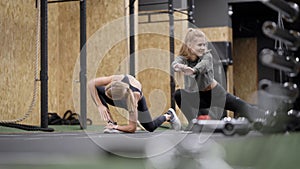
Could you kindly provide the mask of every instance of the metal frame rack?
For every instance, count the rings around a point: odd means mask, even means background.
[[[48,3],[55,3],[80,1],[80,59],[80,106],[81,128],[84,129],[86,128],[86,106],[87,102],[86,97],[86,80],[87,82],[86,73],[86,46],[85,48],[86,40],[86,0],[55,0],[51,1],[45,0],[41,0],[41,16],[40,20],[41,26],[41,68],[40,76],[41,84],[41,128],[48,128]]]

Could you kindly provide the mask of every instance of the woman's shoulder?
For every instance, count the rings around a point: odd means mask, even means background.
[[[140,82],[133,76],[128,74],[127,77],[128,77],[130,82],[132,83],[130,84],[136,84],[140,85]]]
[[[139,80],[138,80],[133,76],[128,74],[127,76],[131,85],[141,90],[142,86]]]
[[[131,79],[135,79],[135,77],[129,74],[126,75],[126,76]]]
[[[179,55],[175,57],[175,61],[180,62],[184,62],[188,60],[186,56]]]
[[[204,56],[212,57],[212,55],[211,50],[207,50],[204,54]]]
[[[178,55],[177,58],[184,59],[186,59],[186,57],[181,55]]]
[[[213,57],[213,56],[210,50],[206,52],[203,54],[203,59],[212,59]]]

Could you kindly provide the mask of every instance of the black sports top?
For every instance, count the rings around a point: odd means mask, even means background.
[[[127,75],[125,75],[123,79],[121,81],[129,85],[129,88],[134,92],[139,92],[142,97],[142,91],[135,87],[130,84],[129,79]]]

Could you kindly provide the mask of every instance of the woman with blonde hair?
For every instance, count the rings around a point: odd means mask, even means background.
[[[111,75],[113,76],[108,76],[96,78],[88,82],[88,84],[91,95],[94,101],[98,108],[98,110],[102,119],[107,122],[104,132],[107,133],[116,133],[120,132],[134,133],[137,128],[137,123],[140,122],[143,127],[148,131],[152,132],[164,122],[169,121],[174,130],[181,130],[181,124],[174,110],[171,107],[165,114],[158,117],[154,120],[152,120],[151,115],[148,109],[145,98],[142,92],[142,86],[140,82],[131,75]],[[109,110],[108,104],[114,106],[126,109],[129,113],[129,121],[128,125],[117,125],[112,116]]]
[[[185,37],[184,42],[181,47],[179,54],[172,63],[171,65],[175,72],[184,72],[184,89],[179,89],[175,91],[174,96],[176,103],[187,119],[190,122],[199,115],[200,110],[212,107],[217,107],[223,109],[232,111],[236,113],[240,116],[248,118],[249,121],[254,121],[261,116],[264,112],[256,107],[249,104],[237,97],[227,92],[214,78],[213,59],[212,54],[208,48],[208,42],[204,33],[198,29],[189,28]],[[197,109],[197,112],[193,111]],[[222,111],[218,113],[224,113]]]

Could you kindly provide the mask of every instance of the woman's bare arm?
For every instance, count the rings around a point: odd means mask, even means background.
[[[105,86],[110,83],[113,79],[114,76],[108,76],[104,77],[101,77],[90,80],[88,84],[89,89],[93,100],[97,106],[99,112],[102,120],[109,122],[108,121],[114,122],[114,121],[108,109],[102,103],[98,95],[98,93],[96,87],[99,86]]]
[[[133,112],[129,112],[129,120],[128,125],[121,125],[123,126],[118,125],[108,124],[108,128],[116,129],[124,132],[130,133],[134,133],[136,131],[137,127],[138,112],[137,107],[136,107]],[[137,92],[135,92],[133,93],[135,98],[136,104],[137,106],[137,102],[138,102],[140,98],[140,94]]]
[[[99,96],[98,96],[96,87],[99,86],[105,86],[109,84],[113,79],[113,75],[111,76],[100,77],[90,80],[88,83],[88,87],[92,97],[94,101],[97,106],[102,105],[102,102],[100,100]]]

